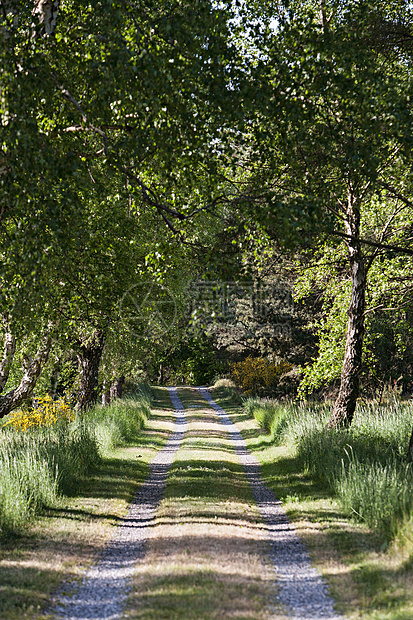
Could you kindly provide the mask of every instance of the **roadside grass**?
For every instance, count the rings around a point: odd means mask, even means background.
[[[48,611],[51,596],[57,589],[69,587],[71,582],[81,579],[84,570],[93,561],[113,534],[113,527],[127,512],[127,508],[143,480],[147,477],[149,463],[168,438],[173,428],[173,416],[162,408],[169,399],[163,390],[154,389],[152,414],[134,442],[106,452],[89,476],[82,478],[71,496],[63,496],[56,505],[47,507],[18,534],[3,536],[0,542],[0,618],[6,620],[45,620],[52,617]]]
[[[35,515],[48,506],[58,505],[62,493],[70,493],[78,484],[100,461],[99,447],[94,436],[93,429],[89,423],[81,419],[71,422],[61,422],[49,428],[36,428],[25,431],[10,429],[0,430],[0,536],[4,537],[22,532]]]
[[[357,449],[351,455],[349,432],[337,433],[335,442],[328,435],[322,451],[324,431],[313,436],[313,442],[304,445],[315,415],[319,428],[323,428],[328,410],[303,412],[286,424],[287,408],[276,406],[276,420],[261,429],[258,421],[251,417],[251,402],[247,407],[238,407],[235,401],[232,406],[226,394],[226,410],[242,433],[249,447],[255,454],[261,464],[264,479],[282,501],[288,515],[308,547],[315,563],[328,582],[338,609],[351,619],[376,620],[411,620],[413,616],[413,551],[412,518],[399,522],[396,534],[371,527],[351,517],[347,506],[341,501],[331,473],[330,463],[338,462],[337,473],[342,469],[341,458],[350,463]],[[406,431],[395,428],[396,420],[400,420],[403,428],[409,428],[411,421],[404,406],[398,414],[394,407],[390,411],[387,425],[385,415],[377,415],[370,406],[359,412],[359,430],[354,432],[358,439],[352,445],[360,446],[359,459],[365,458],[370,444],[372,454],[380,455],[384,467],[397,451],[401,459],[407,444],[402,442]],[[215,390],[212,397],[223,406],[219,390]],[[349,457],[338,451],[346,447]],[[368,489],[372,490],[372,481],[367,479]],[[363,440],[370,435],[370,443]],[[320,449],[314,450],[314,443]]]
[[[133,394],[114,401],[107,407],[96,406],[92,411],[88,413],[88,417],[93,426],[97,442],[101,451],[104,452],[125,444],[134,442],[139,435],[141,430],[150,414],[151,399],[149,394],[145,391],[138,391]]]
[[[14,412],[2,420],[0,427],[0,537],[21,533],[34,517],[46,508],[57,507],[63,495],[74,494],[83,478],[91,473],[98,465],[102,457],[115,448],[136,441],[150,412],[150,399],[148,393],[140,391],[133,396],[117,400],[107,407],[98,406],[84,414],[75,414],[64,399],[54,401],[50,398],[40,399],[41,407]]]
[[[195,390],[182,388],[178,393],[186,409],[188,425],[182,445],[171,468],[164,497],[148,544],[144,562],[139,566],[134,585],[134,591],[128,602],[127,617],[134,619],[157,620],[221,620],[232,618],[257,620],[282,617],[281,612],[276,605],[276,587],[273,569],[268,559],[268,547],[263,526],[243,470],[232,448],[229,437],[216,414]]]

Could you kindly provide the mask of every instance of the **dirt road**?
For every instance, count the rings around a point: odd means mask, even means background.
[[[338,620],[326,588],[316,570],[312,568],[306,550],[288,521],[279,502],[262,481],[257,462],[247,449],[243,438],[226,413],[213,400],[206,389],[170,388],[171,410],[175,417],[175,429],[168,443],[152,462],[150,476],[137,495],[126,517],[98,561],[86,574],[82,584],[67,595],[57,597],[53,610],[54,617],[67,620],[98,619],[113,620],[124,617],[144,620],[206,619],[222,620],[228,618],[264,620],[289,618],[307,620],[319,618]]]

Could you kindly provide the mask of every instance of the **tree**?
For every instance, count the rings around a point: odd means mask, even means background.
[[[310,215],[319,230],[323,228],[338,239],[344,240],[351,279],[351,289],[343,364],[339,392],[330,422],[331,427],[351,424],[358,395],[362,357],[367,276],[378,250],[386,247],[388,228],[385,222],[377,237],[363,236],[361,221],[365,209],[375,197],[385,195],[397,213],[399,201],[410,206],[409,184],[405,186],[405,177],[400,172],[411,166],[412,116],[410,106],[411,87],[405,63],[400,62],[391,66],[385,64],[379,52],[371,44],[372,11],[377,16],[386,12],[383,4],[336,3],[327,11],[326,3],[321,6],[330,17],[328,23],[320,21],[320,15],[306,9],[282,14],[275,32],[264,31],[263,57],[257,65],[256,78],[261,85],[260,110],[254,130],[255,146],[261,157],[260,192],[255,204],[257,216],[275,236],[281,235],[283,223],[289,235],[304,228]],[[400,238],[399,250],[408,254],[409,225]],[[264,171],[269,178],[262,187]],[[308,235],[315,231],[303,230]]]
[[[22,404],[26,400],[31,397],[37,381],[43,367],[48,360],[52,343],[52,337],[51,328],[43,336],[36,352],[33,357],[26,358],[24,372],[17,386],[0,395],[0,418],[3,417],[11,411]],[[4,342],[4,354],[0,370],[0,393],[3,392],[7,384],[16,349],[14,336],[6,330]]]
[[[0,311],[18,325],[35,311],[46,319],[51,312],[61,316],[60,331],[63,337],[77,320],[78,349],[87,357],[88,342],[91,346],[113,319],[120,296],[132,282],[153,275],[153,269],[146,270],[146,257],[161,252],[170,244],[170,234],[182,241],[187,223],[199,211],[220,201],[216,193],[217,161],[226,141],[217,149],[217,139],[225,127],[222,110],[232,110],[228,88],[230,71],[236,60],[228,35],[228,10],[202,0],[189,4],[179,0],[172,4],[159,1],[149,6],[93,0],[85,4],[75,0],[62,4],[41,2],[34,5],[5,2],[0,3],[0,61],[2,65],[0,115],[0,224],[2,297]],[[130,223],[147,226],[144,237],[140,232],[128,251],[123,233],[118,244],[118,222],[111,221],[113,204],[120,194]],[[110,260],[114,245],[122,246],[124,264],[132,265],[141,242],[138,264],[123,279],[118,250],[114,261]],[[159,248],[148,248],[150,237],[165,235],[166,243],[158,240]],[[91,226],[92,218],[102,226]],[[85,389],[88,394],[95,394],[94,389]]]
[[[411,304],[410,279],[407,275],[411,269],[412,258],[389,255],[388,251],[377,252],[369,272],[368,285],[366,293],[365,330],[363,342],[363,361],[360,374],[360,380],[363,394],[380,400],[385,388],[394,389],[395,384],[406,396],[411,388]],[[344,243],[338,245],[331,239],[307,252],[307,260],[302,263],[301,273],[295,283],[296,306],[305,306],[317,294],[322,301],[322,312],[320,317],[313,316],[313,321],[319,338],[318,351],[312,360],[307,360],[300,388],[302,397],[316,390],[327,390],[331,394],[340,381],[348,317],[347,312],[351,291],[351,276],[347,262],[347,249]],[[374,204],[365,209],[362,227],[365,232],[371,226],[368,238],[377,233],[378,227],[388,219],[390,205]],[[389,241],[394,241],[406,217],[410,219],[411,215],[403,210],[393,222],[389,234]]]

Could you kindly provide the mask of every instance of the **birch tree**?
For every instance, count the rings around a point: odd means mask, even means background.
[[[332,2],[330,6],[324,3],[308,8],[286,11],[281,14],[275,31],[268,30],[263,48],[265,52],[257,67],[257,82],[261,83],[260,108],[255,132],[256,149],[261,152],[266,178],[256,208],[266,203],[265,211],[257,214],[275,236],[304,237],[322,229],[345,243],[351,282],[351,293],[340,387],[329,426],[347,426],[351,424],[358,396],[364,333],[365,299],[368,273],[376,253],[372,250],[386,247],[385,229],[375,238],[364,237],[361,228],[362,214],[373,197],[383,195],[397,207],[399,201],[412,204],[411,188],[399,171],[411,168],[412,139],[411,84],[407,65],[401,60],[391,65],[385,62],[377,47],[372,24],[382,23],[387,8],[382,3]],[[405,225],[398,251],[410,253],[409,225]]]
[[[80,349],[102,331],[119,297],[119,287],[111,296],[104,260],[111,251],[111,238],[117,234],[116,222],[111,228],[112,203],[125,194],[124,213],[133,228],[136,220],[147,222],[146,240],[163,235],[185,241],[187,223],[202,210],[213,209],[220,200],[214,180],[218,175],[218,137],[228,124],[227,117],[235,113],[228,86],[235,76],[236,57],[228,35],[228,7],[214,7],[208,0],[166,2],[159,1],[150,5],[94,0],[89,2],[46,0],[25,4],[6,0],[0,1],[0,65],[0,222],[1,284],[0,311],[22,325],[34,313],[64,314],[59,328],[64,339],[68,312],[79,322]],[[96,221],[106,222],[94,233],[103,243],[76,246],[72,233],[84,215],[93,218],[87,198],[92,195],[101,208]],[[112,290],[117,281],[126,286],[119,263],[112,273]],[[124,252],[124,265],[132,266],[136,251]],[[85,393],[94,394],[94,389],[85,388]],[[72,287],[72,297],[65,292]],[[87,334],[81,331],[87,323]],[[95,246],[95,255],[88,250]]]
[[[44,335],[35,354],[32,358],[26,360],[25,368],[19,384],[15,387],[9,390],[4,394],[0,393],[0,418],[4,417],[8,413],[19,406],[26,400],[31,397],[41,372],[48,360],[52,344],[52,335],[50,332]],[[8,377],[8,372],[12,364],[15,351],[15,345],[13,337],[8,333],[6,333],[4,347],[6,356],[2,359],[7,363],[1,365],[0,371],[3,371],[0,377],[0,392],[4,392]]]

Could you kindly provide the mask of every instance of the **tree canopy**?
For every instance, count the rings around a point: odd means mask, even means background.
[[[87,407],[103,384],[130,372],[141,357],[159,362],[187,350],[191,280],[241,280],[276,284],[282,273],[309,307],[290,316],[292,340],[278,338],[276,304],[258,321],[251,305],[238,303],[236,317],[209,335],[217,351],[236,337],[242,345],[238,352],[285,356],[302,367],[301,394],[329,383],[339,389],[330,425],[350,425],[362,382],[379,387],[400,372],[407,390],[411,344],[403,345],[401,332],[411,332],[412,188],[412,8],[408,2],[338,1],[213,3],[208,0],[134,3],[106,0],[21,3],[0,1],[0,272],[4,351],[0,369],[0,410],[3,414],[31,396],[42,367],[48,363],[50,375],[79,361],[80,406]],[[395,366],[384,363],[386,346],[401,359]],[[205,339],[193,344],[206,357]],[[396,308],[394,315],[385,314],[387,307]]]

